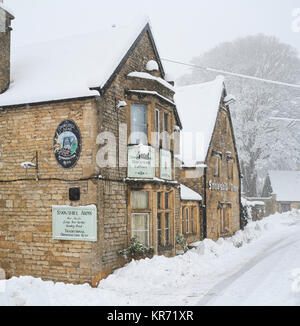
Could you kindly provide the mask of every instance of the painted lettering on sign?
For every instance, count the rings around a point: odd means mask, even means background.
[[[210,180],[209,179],[208,186],[209,190],[224,191],[238,192],[239,191],[238,187],[233,185],[234,184],[230,184],[223,182],[225,183],[214,183]]]
[[[95,205],[88,206],[77,207],[63,206],[52,206],[52,225],[53,239],[60,240],[68,240],[91,241],[97,241],[97,210]]]
[[[150,146],[142,145],[138,145],[134,146],[128,146],[128,177],[141,178],[155,178],[155,153],[154,149]]]

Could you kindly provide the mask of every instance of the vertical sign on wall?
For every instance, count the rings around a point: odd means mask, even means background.
[[[170,151],[165,150],[161,149],[160,152],[160,178],[168,180],[172,180],[172,156]]]

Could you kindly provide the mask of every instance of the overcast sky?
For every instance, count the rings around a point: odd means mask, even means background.
[[[100,28],[104,25],[119,24],[124,25],[142,15],[148,15],[151,20],[155,37],[161,57],[187,62],[221,42],[233,40],[238,37],[260,33],[277,36],[280,40],[293,46],[300,52],[300,32],[296,33],[292,31],[292,23],[294,19],[292,15],[293,9],[300,8],[300,0],[125,0],[10,0],[4,0],[4,4],[12,10],[16,18],[13,23],[13,45],[19,45],[57,38],[65,36],[84,33]],[[170,64],[165,64],[166,70],[172,73],[177,79],[184,71],[181,66]]]

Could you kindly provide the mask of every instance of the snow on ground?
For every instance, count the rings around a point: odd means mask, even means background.
[[[287,213],[274,215],[257,222],[250,222],[243,231],[239,231],[230,239],[220,239],[216,242],[206,239],[198,243],[197,247],[184,254],[171,258],[156,256],[152,259],[133,261],[122,268],[117,270],[105,280],[101,281],[99,288],[93,289],[88,284],[80,285],[73,285],[61,283],[55,283],[27,276],[18,278],[14,277],[6,281],[4,293],[0,288],[0,305],[109,305],[113,306],[124,305],[138,306],[143,305],[177,305],[235,305],[239,304],[256,305],[300,305],[300,240],[300,212],[295,211]]]

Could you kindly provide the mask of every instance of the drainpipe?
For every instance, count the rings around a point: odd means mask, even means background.
[[[206,190],[207,173],[207,169],[205,166],[204,171],[204,189],[203,193],[204,195],[204,199],[203,218],[203,238],[205,239],[207,236],[207,206],[206,199],[207,201]]]

